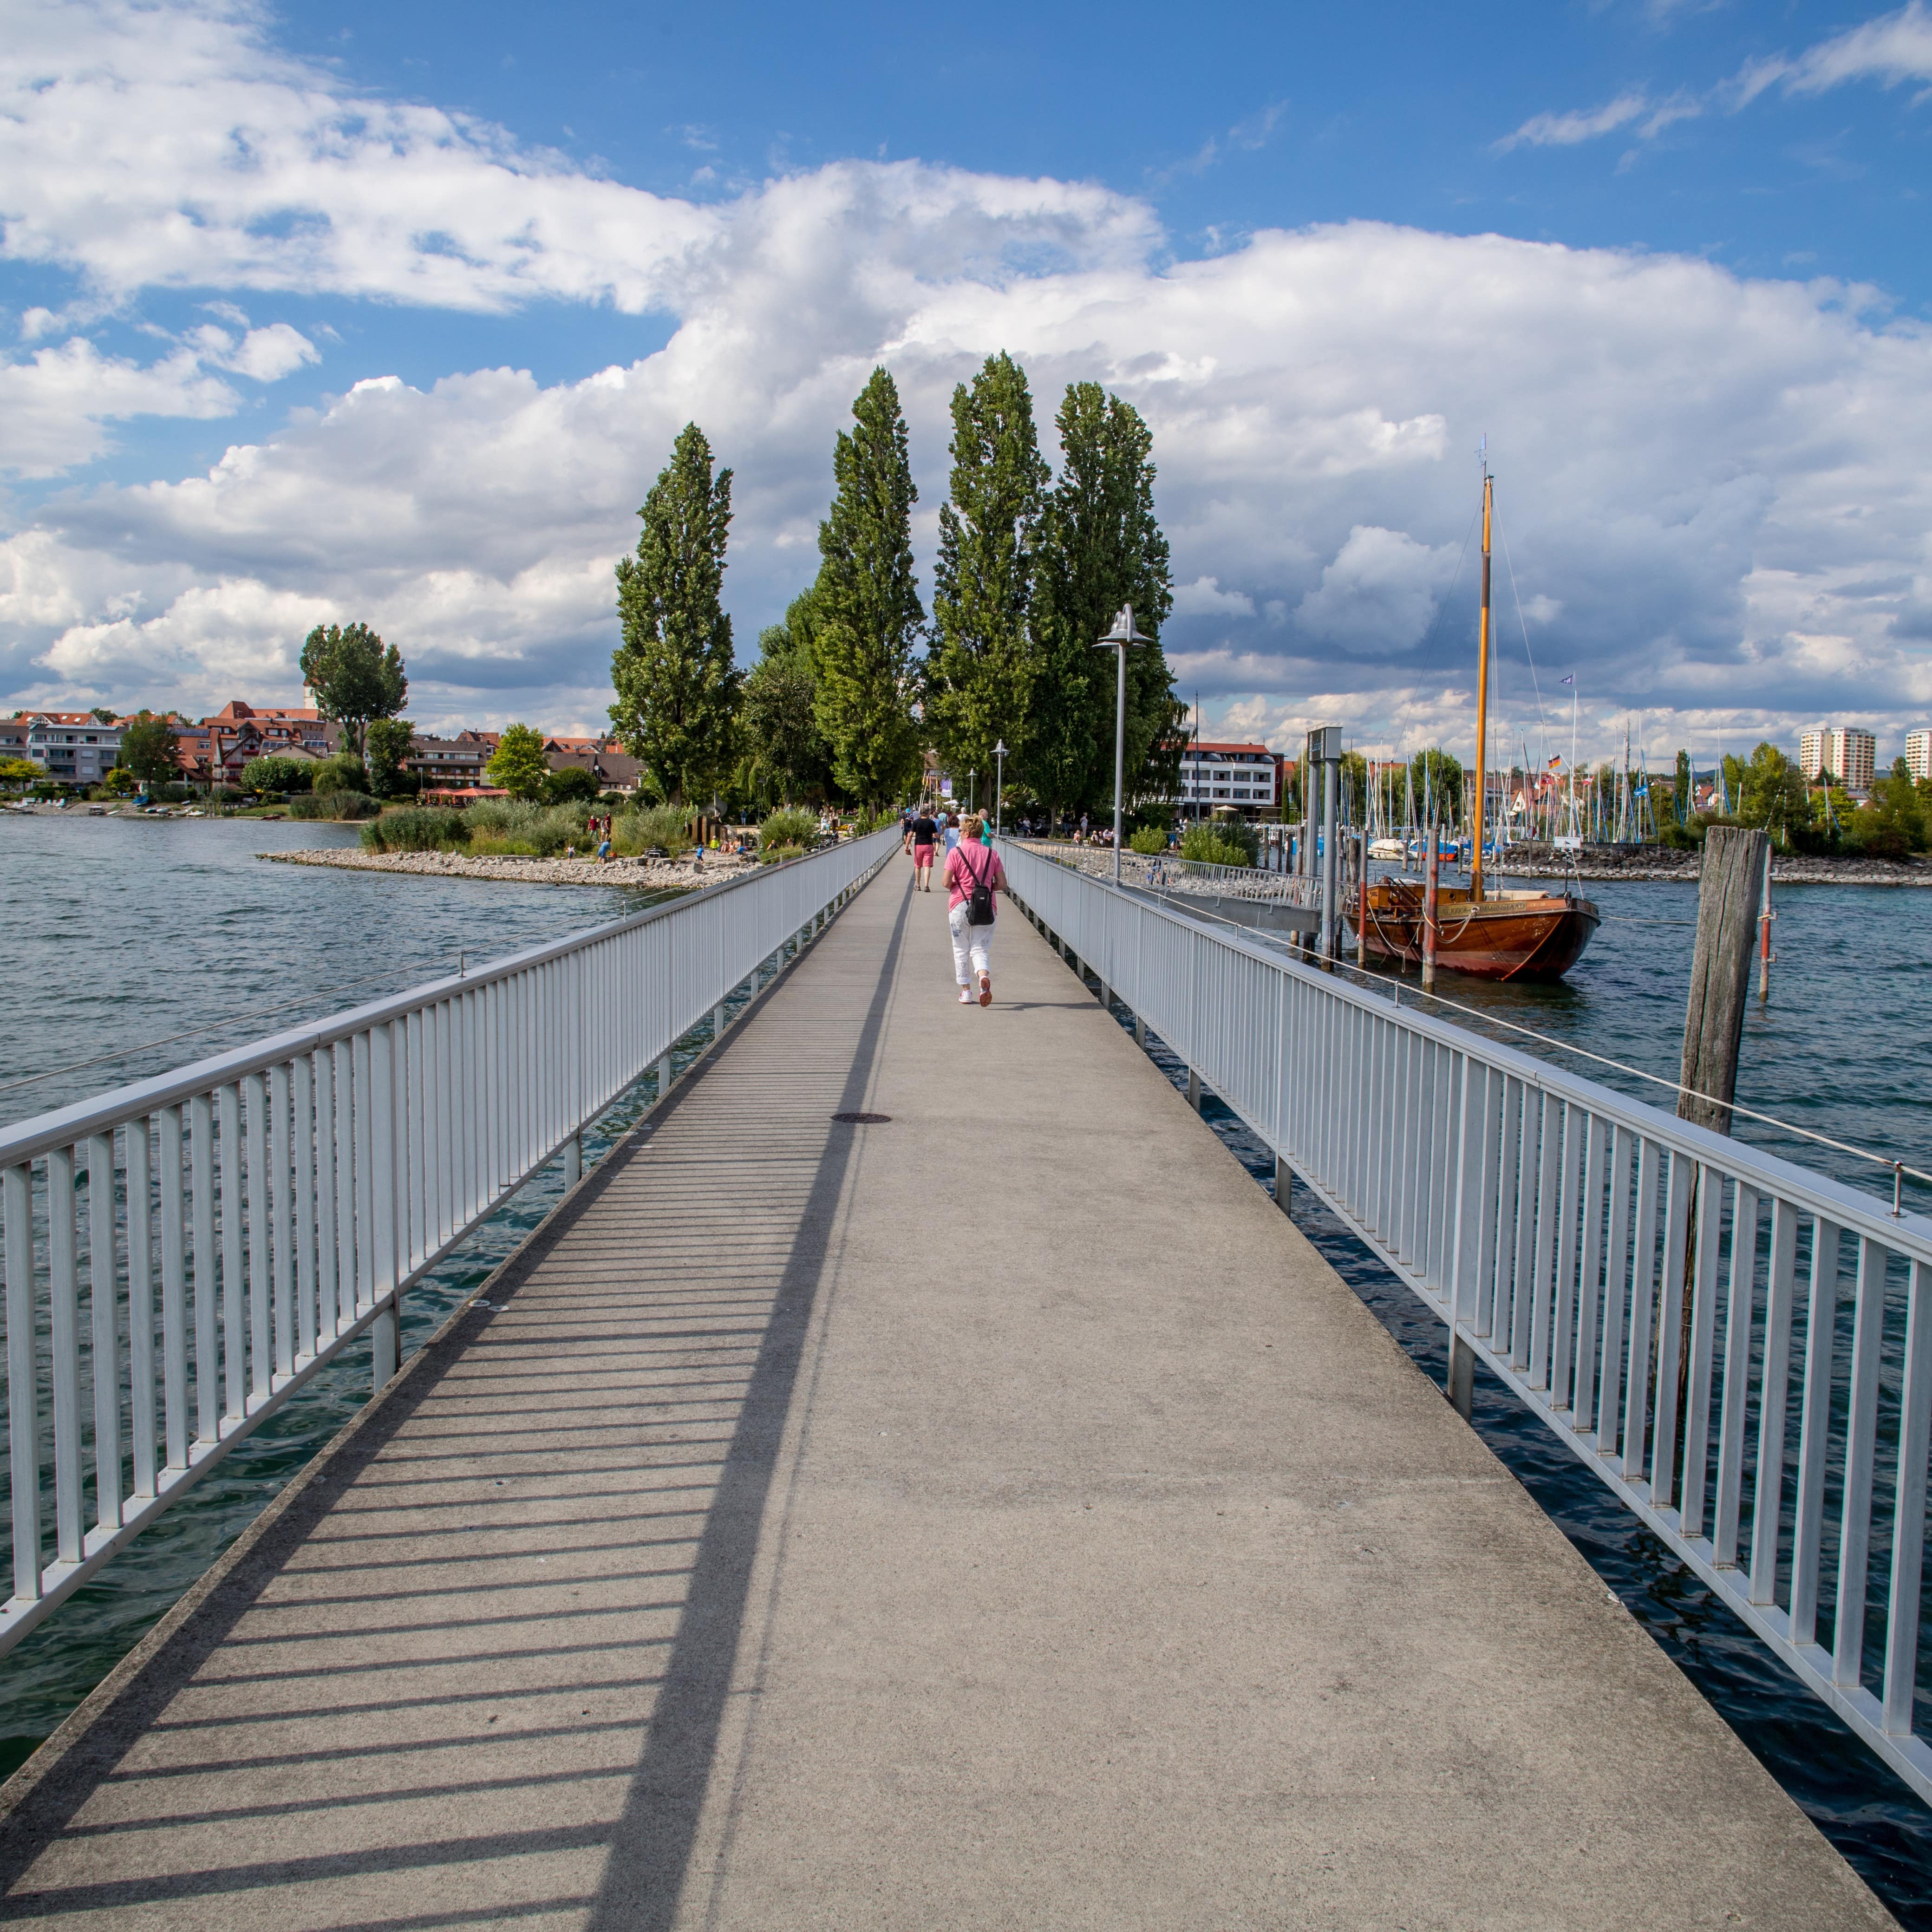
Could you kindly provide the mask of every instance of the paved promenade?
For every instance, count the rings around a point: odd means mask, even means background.
[[[589,1180],[489,1295],[413,1364],[350,1438],[16,1784],[0,1845],[0,1918],[104,1928],[945,1928],[1870,1927],[1892,1921],[1168,1083],[1010,907],[1000,916],[992,1009],[954,1004],[941,895],[914,897],[896,860],[639,1136]]]

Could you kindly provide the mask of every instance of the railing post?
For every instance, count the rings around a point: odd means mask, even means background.
[[[1466,1421],[1472,1420],[1474,1356],[1471,1344],[1453,1327],[1449,1338],[1446,1394],[1456,1412]]]
[[[1135,1036],[1137,1045],[1144,1050],[1147,1045],[1148,1034],[1147,1024],[1144,1016],[1136,1013],[1135,1018]]]
[[[1187,1098],[1189,1106],[1198,1113],[1202,1110],[1202,1085],[1198,1070],[1191,1066],[1188,1069]]]
[[[1274,1190],[1275,1204],[1283,1214],[1292,1212],[1293,1181],[1292,1171],[1284,1157],[1277,1151],[1275,1160],[1274,1186]]]
[[[388,1304],[377,1312],[370,1326],[373,1389],[378,1392],[394,1376],[398,1366],[400,1350],[399,1297],[392,1297]]]
[[[712,1019],[713,1028],[712,1036],[713,1045],[721,1040],[726,1026],[726,1007],[722,1000],[714,1008]]]
[[[574,1135],[566,1142],[563,1151],[563,1178],[566,1190],[574,1187],[581,1179],[583,1148],[581,1132]]]

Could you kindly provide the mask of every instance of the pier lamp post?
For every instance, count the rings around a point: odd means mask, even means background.
[[[976,792],[976,768],[969,768],[969,794],[968,811],[969,815],[973,812]]]
[[[1123,804],[1126,652],[1129,645],[1150,643],[1155,640],[1138,632],[1135,623],[1132,605],[1129,603],[1117,613],[1112,630],[1096,644],[1096,647],[1115,649],[1117,654],[1116,747],[1113,822],[1113,878],[1117,886],[1120,881]]]
[[[1003,770],[1004,757],[1009,754],[1002,739],[994,748],[996,761],[995,839],[1002,836]]]

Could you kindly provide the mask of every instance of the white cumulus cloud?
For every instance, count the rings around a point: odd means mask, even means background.
[[[1432,549],[1404,532],[1360,524],[1353,526],[1333,560],[1324,566],[1318,586],[1303,598],[1295,613],[1297,621],[1311,639],[1346,646],[1370,657],[1394,656],[1420,642],[1435,614],[1438,597],[1448,585],[1457,559],[1454,546]]]
[[[194,350],[184,349],[145,366],[124,358],[104,356],[86,338],[76,337],[57,346],[40,348],[26,358],[0,360],[0,470],[32,477],[52,476],[98,454],[107,444],[105,422],[140,415],[206,418],[227,415],[240,400],[225,383],[206,373]]]

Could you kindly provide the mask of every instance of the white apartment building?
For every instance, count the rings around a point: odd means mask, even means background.
[[[1280,760],[1263,745],[1251,742],[1212,742],[1190,740],[1184,748],[1180,765],[1180,797],[1190,816],[1196,810],[1206,817],[1217,806],[1237,808],[1251,815],[1274,809],[1280,803]]]
[[[45,769],[50,779],[82,788],[98,784],[117,764],[122,728],[122,724],[104,724],[90,712],[50,712],[30,713],[23,722],[27,727],[26,756]]]
[[[1801,734],[1800,766],[1807,782],[1816,779],[1821,771],[1828,772],[1840,784],[1853,793],[1869,791],[1874,776],[1876,741],[1873,733],[1856,728],[1834,728],[1822,724]]]
[[[1932,730],[1918,730],[1907,734],[1905,754],[1909,772],[1914,779],[1922,781],[1932,779]]]

